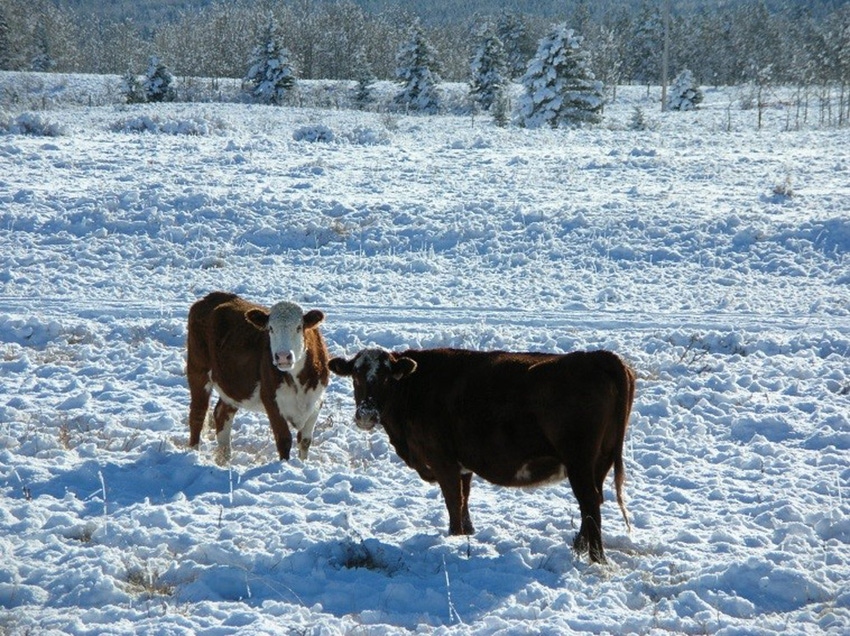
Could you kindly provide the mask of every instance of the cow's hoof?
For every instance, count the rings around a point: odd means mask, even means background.
[[[576,553],[581,554],[588,551],[588,543],[585,537],[578,533],[574,538],[573,547]]]
[[[574,539],[573,548],[577,554],[581,555],[587,552],[592,563],[607,564],[607,560],[601,545],[590,545],[586,538],[579,533]]]
[[[601,546],[591,546],[588,551],[591,563],[597,563],[603,565],[607,565],[608,562],[604,554],[603,550]]]
[[[230,463],[232,455],[230,446],[219,446],[216,452],[215,459],[216,463],[220,466],[224,466]]]
[[[308,456],[308,452],[311,445],[311,440],[302,440],[298,445],[298,455],[300,460],[306,460]]]

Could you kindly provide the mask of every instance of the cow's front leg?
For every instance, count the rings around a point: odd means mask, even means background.
[[[231,447],[232,425],[237,409],[227,404],[219,398],[214,409],[213,416],[218,447],[216,457],[216,462],[221,465],[227,464],[231,458]]]
[[[289,461],[292,443],[292,436],[286,421],[282,417],[275,420],[271,420],[271,425],[275,440],[277,450],[279,455],[279,459]]]
[[[308,456],[308,451],[312,443],[313,435],[318,416],[318,411],[309,417],[307,421],[297,434],[297,442],[299,459],[306,460]]]
[[[463,535],[472,533],[472,526],[467,510],[465,510],[465,503],[463,493],[463,478],[457,471],[453,474],[443,475],[438,476],[439,483],[445,502],[449,516],[449,535]]]
[[[275,441],[280,460],[289,460],[292,443],[292,435],[290,431],[289,424],[285,417],[281,413],[276,398],[276,390],[273,386],[270,390],[261,388],[261,399],[264,406]]]
[[[280,413],[275,403],[267,407],[267,413],[269,421],[274,437],[280,460],[289,460],[292,443],[292,436],[287,421]]]

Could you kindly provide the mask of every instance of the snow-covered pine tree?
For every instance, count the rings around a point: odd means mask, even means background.
[[[632,116],[629,125],[629,130],[642,131],[649,129],[650,125],[647,120],[643,109],[636,105],[633,109]]]
[[[518,108],[519,124],[532,128],[546,124],[554,128],[564,125],[594,124],[601,122],[604,99],[602,82],[596,80],[590,68],[589,54],[581,48],[581,38],[563,23],[554,27],[551,33],[540,41],[536,55],[529,63],[527,70],[521,81],[525,89]]]
[[[296,75],[291,60],[290,52],[280,44],[275,23],[270,23],[266,29],[263,42],[254,48],[249,63],[249,69],[245,79],[252,86],[251,95],[257,103],[276,105],[282,105],[288,93],[294,88],[296,81]]]
[[[524,23],[523,15],[503,10],[497,18],[496,33],[503,45],[505,50],[507,69],[508,74],[511,79],[520,78],[525,71],[529,57],[534,53],[534,43]]]
[[[437,85],[441,81],[435,50],[426,37],[419,23],[415,22],[410,28],[408,40],[399,47],[396,59],[396,78],[402,85],[402,89],[394,98],[395,103],[406,110],[427,113],[436,113],[439,109],[439,100]]]
[[[655,0],[642,0],[637,16],[633,23],[633,30],[627,39],[628,47],[626,57],[628,68],[625,74],[635,81],[640,82],[646,85],[648,95],[650,85],[659,82],[661,73],[661,53],[663,46],[663,18],[659,7],[660,3]]]
[[[700,88],[696,84],[690,70],[684,68],[677,76],[674,80],[669,93],[667,106],[669,110],[677,110],[681,111],[694,110],[703,100],[703,94]]]
[[[354,57],[352,73],[354,78],[357,83],[352,96],[352,100],[356,107],[362,110],[373,100],[372,91],[372,87],[376,79],[363,47],[359,47]]]
[[[135,74],[128,70],[121,78],[121,90],[127,104],[132,104],[147,102],[146,97],[142,83]]]
[[[500,40],[496,35],[491,25],[485,25],[480,34],[478,45],[473,55],[470,66],[470,96],[473,103],[483,111],[489,111],[500,99],[500,94],[506,93],[509,81],[504,48]]]
[[[155,56],[150,58],[149,66],[142,82],[142,88],[146,101],[151,102],[163,102],[172,101],[176,98],[176,94],[173,84],[173,76],[166,66]]]
[[[50,72],[56,65],[51,52],[50,41],[45,28],[43,25],[39,25],[36,30],[35,41],[35,50],[30,63],[31,70],[38,72]]]

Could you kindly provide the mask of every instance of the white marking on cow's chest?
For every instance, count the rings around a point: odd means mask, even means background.
[[[313,419],[317,416],[322,402],[325,386],[318,384],[315,388],[306,390],[300,385],[281,382],[275,393],[275,401],[282,416],[298,430],[300,430]],[[210,385],[225,403],[235,408],[258,413],[265,413],[266,409],[260,397],[260,386],[258,382],[249,398],[242,400],[236,400],[226,394],[216,382],[211,381]]]
[[[290,385],[283,382],[278,388],[275,395],[275,400],[282,416],[299,431],[317,414],[322,402],[325,387],[319,384],[314,388],[306,390],[298,384]]]

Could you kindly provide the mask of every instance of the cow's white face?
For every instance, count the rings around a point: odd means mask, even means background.
[[[335,358],[329,361],[329,368],[338,375],[352,377],[356,408],[355,413],[355,424],[361,429],[370,430],[380,423],[380,416],[387,398],[391,394],[395,382],[414,372],[416,368],[416,361],[381,349],[364,349],[351,359]]]
[[[301,368],[306,353],[305,330],[314,328],[324,319],[324,314],[318,310],[311,310],[305,314],[297,304],[284,301],[273,305],[267,314],[258,310],[250,310],[245,317],[258,328],[266,330],[269,335],[270,351],[273,363],[280,371],[294,373]]]
[[[273,364],[281,371],[290,372],[303,359],[306,349],[304,338],[303,311],[298,305],[288,302],[280,302],[270,308],[268,324],[268,330]]]

